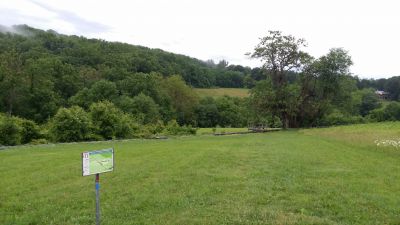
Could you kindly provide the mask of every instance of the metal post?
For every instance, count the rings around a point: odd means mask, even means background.
[[[100,199],[99,190],[100,186],[99,181],[99,174],[96,174],[95,182],[96,196],[96,225],[100,225]]]

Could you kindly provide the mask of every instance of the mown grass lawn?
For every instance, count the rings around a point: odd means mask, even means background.
[[[197,134],[202,135],[207,135],[217,133],[222,133],[239,132],[247,132],[248,130],[248,128],[227,128],[217,127],[215,128],[201,128],[197,130]]]
[[[400,123],[386,123],[322,129],[299,130],[268,133],[225,136],[209,136],[183,137],[164,140],[135,140],[116,142],[65,144],[14,148],[0,151],[0,224],[94,224],[94,177],[82,177],[80,152],[111,147],[115,147],[115,172],[100,175],[101,189],[102,224],[122,225],[127,224],[400,224],[400,150],[393,148],[377,148],[374,144],[374,133],[393,137],[399,134]]]

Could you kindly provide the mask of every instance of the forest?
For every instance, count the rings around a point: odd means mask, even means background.
[[[147,137],[159,134],[196,134],[196,127],[244,127],[259,124],[282,128],[327,126],[375,121],[400,120],[400,76],[383,79],[362,79],[349,73],[352,61],[349,53],[343,49],[333,48],[324,56],[316,59],[300,49],[305,46],[304,40],[275,31],[270,31],[248,56],[263,61],[265,66],[253,68],[230,64],[224,60],[217,62],[210,60],[205,61],[156,49],[121,43],[60,34],[52,30],[44,31],[23,24],[11,27],[0,26],[0,145],[15,145],[29,143],[65,142]],[[250,97],[244,98],[226,96],[215,98],[198,96],[192,89],[209,87],[250,88]],[[386,99],[380,99],[375,90],[388,92]]]

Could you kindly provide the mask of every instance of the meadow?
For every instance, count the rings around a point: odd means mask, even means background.
[[[194,88],[194,91],[201,97],[221,97],[225,96],[236,97],[244,98],[249,96],[249,89],[243,88]]]
[[[102,224],[118,225],[133,224],[400,224],[400,148],[390,147],[379,147],[373,142],[377,139],[400,138],[400,123],[381,123],[327,128],[294,130],[257,134],[221,136],[203,135],[172,138],[164,140],[136,140],[15,147],[0,151],[0,224],[12,225],[17,224],[94,224],[94,176],[81,177],[81,152],[112,147],[115,149],[115,171],[100,175],[101,190]]]
[[[229,128],[218,127],[214,128],[200,128],[197,130],[197,134],[202,135],[206,135],[222,133],[240,132],[247,132],[248,130],[248,128]]]

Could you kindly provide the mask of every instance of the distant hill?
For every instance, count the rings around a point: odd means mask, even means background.
[[[143,125],[161,121],[166,124],[175,120],[181,125],[188,124],[202,126],[241,126],[246,123],[240,115],[242,102],[231,99],[225,99],[213,101],[200,101],[189,86],[200,88],[214,87],[237,88],[254,85],[256,80],[263,76],[260,68],[253,69],[237,65],[230,65],[225,60],[216,64],[211,60],[206,62],[186,56],[140,46],[75,36],[62,35],[52,30],[44,31],[24,25],[9,27],[0,26],[0,113],[16,116],[34,121],[41,124],[49,122],[57,113],[65,108],[76,106],[81,107],[83,111],[90,111],[92,106],[100,102],[106,102],[108,108],[116,108],[122,111],[136,122]],[[235,112],[228,115],[227,112]]]
[[[194,87],[244,87],[244,76],[253,74],[253,77],[260,77],[260,70],[236,65],[230,65],[225,61],[216,64],[211,60],[206,62],[190,57],[178,54],[167,52],[160,49],[153,49],[141,46],[117,42],[111,42],[95,39],[88,39],[84,37],[75,35],[69,36],[60,34],[52,30],[45,31],[33,28],[26,25],[18,25],[10,27],[0,26],[0,53],[8,51],[15,50],[22,54],[25,59],[40,58],[56,58],[78,70],[83,67],[87,67],[92,68],[102,73],[103,77],[110,80],[123,78],[126,74],[133,73],[147,73],[154,72],[162,74],[164,76],[177,75],[181,75],[186,83]],[[108,69],[108,73],[103,71]]]

